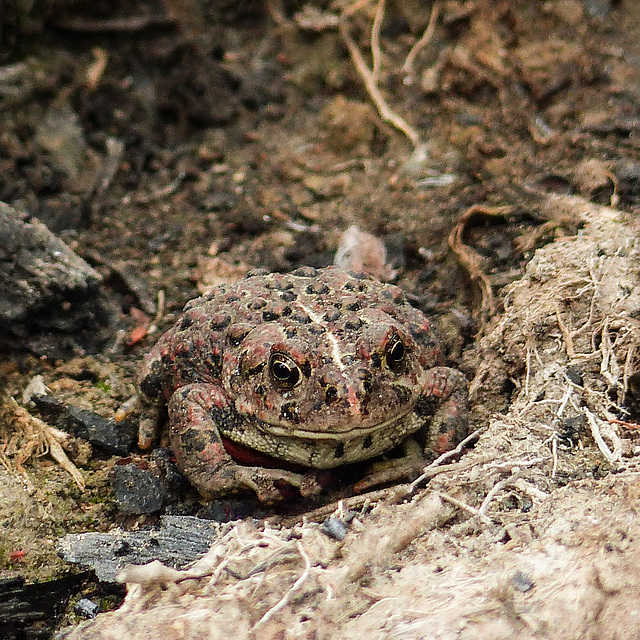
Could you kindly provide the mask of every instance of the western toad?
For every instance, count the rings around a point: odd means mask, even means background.
[[[264,503],[280,499],[282,486],[296,486],[304,496],[318,492],[317,470],[371,458],[393,448],[411,433],[424,432],[425,452],[442,452],[456,445],[467,433],[467,383],[462,373],[446,366],[429,318],[409,305],[400,288],[330,267],[323,269],[301,268],[289,274],[254,274],[233,284],[218,286],[212,292],[189,302],[174,326],[164,334],[148,356],[140,380],[141,396],[148,402],[168,405],[170,443],[183,474],[205,495],[252,489]]]

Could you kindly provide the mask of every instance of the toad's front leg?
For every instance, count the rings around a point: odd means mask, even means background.
[[[305,475],[281,469],[239,465],[225,449],[221,433],[248,427],[247,423],[219,387],[204,383],[185,385],[174,392],[168,403],[171,447],[175,455],[178,466],[193,485],[206,495],[224,494],[249,489],[255,492],[261,502],[270,503],[284,499],[279,487],[286,485],[297,487],[303,496],[310,496],[319,493],[321,488],[311,473]]]
[[[468,384],[466,378],[459,370],[439,365],[428,370],[423,384],[424,394],[416,407],[416,413],[432,413],[433,417],[428,428],[429,432],[425,448],[425,452],[433,451],[440,454],[453,448],[468,435]]]

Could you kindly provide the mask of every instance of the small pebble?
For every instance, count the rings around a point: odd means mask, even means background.
[[[75,603],[74,609],[75,613],[85,618],[95,618],[99,611],[99,605],[91,600],[87,598],[82,598]]]
[[[321,528],[322,532],[334,539],[340,541],[344,540],[348,531],[347,526],[343,521],[334,517],[329,517],[322,523]]]
[[[512,581],[516,589],[524,593],[530,591],[535,585],[532,579],[523,573],[518,571],[512,576]]]

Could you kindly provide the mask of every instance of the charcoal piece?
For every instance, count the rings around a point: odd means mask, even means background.
[[[227,529],[217,523],[190,516],[161,516],[158,529],[128,532],[118,529],[105,533],[93,532],[67,535],[58,541],[58,553],[65,560],[94,570],[98,578],[103,581],[114,582],[117,574],[128,564],[145,564],[155,559],[168,566],[179,569],[198,559],[204,555],[215,541]]]
[[[111,454],[125,455],[129,453],[133,445],[136,435],[136,429],[133,422],[117,422],[112,419],[105,418],[89,410],[80,409],[73,406],[68,406],[68,414],[76,426],[74,432],[76,436],[87,440],[93,445]]]
[[[127,515],[151,514],[160,511],[170,497],[164,479],[155,466],[141,460],[125,459],[118,462],[114,467],[114,475],[113,488],[116,502],[120,512]]]
[[[45,582],[26,584],[23,578],[19,577],[0,580],[0,638],[7,640],[42,637],[50,637],[57,621],[62,614],[71,595],[79,592],[83,585],[91,576],[91,572],[85,572],[75,575],[71,575]]]
[[[32,400],[46,421],[75,436],[89,441],[92,445],[108,454],[126,456],[132,450],[137,434],[137,427],[134,421],[130,420],[118,422],[99,415],[92,411],[65,404],[50,395],[37,395],[32,397]]]

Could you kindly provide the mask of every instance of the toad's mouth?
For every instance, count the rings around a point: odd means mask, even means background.
[[[344,427],[333,425],[322,430],[313,430],[290,424],[275,423],[264,421],[256,421],[256,427],[264,433],[276,438],[289,439],[293,438],[335,442],[363,438],[388,430],[393,431],[397,424],[404,421],[412,410],[409,408],[383,422],[377,422],[372,425],[362,425],[362,421],[358,423],[348,424]]]
[[[222,434],[226,451],[233,459],[242,464],[275,468],[287,468],[299,466],[306,468],[330,468],[375,457],[393,448],[407,436],[415,432],[425,424],[425,418],[419,416],[414,412],[409,411],[373,426],[354,426],[348,431],[316,431],[255,422],[253,430],[247,428]]]

